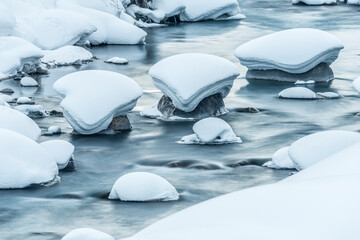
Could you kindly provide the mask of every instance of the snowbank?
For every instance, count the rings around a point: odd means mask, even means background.
[[[114,117],[123,116],[128,112],[135,107],[137,100],[142,94],[142,90],[136,82],[127,76],[114,72],[98,70],[90,70],[72,73],[65,76],[56,81],[53,88],[64,98],[60,104],[64,111],[64,116],[76,132],[83,134],[94,134],[106,129],[110,124]]]
[[[241,64],[245,66],[249,69],[256,69],[263,70],[276,69],[295,74],[305,73],[321,63],[330,64],[337,59],[340,50],[344,47],[341,41],[336,37],[331,34],[320,30],[307,28],[295,28],[274,33],[252,40],[238,47],[235,51],[235,56],[240,60]]]
[[[66,141],[62,140],[51,140],[44,142],[40,143],[40,144],[55,160],[60,170],[65,168],[73,157],[74,150],[74,146],[70,143]]]
[[[205,118],[195,123],[193,127],[194,134],[183,137],[178,143],[191,144],[219,144],[238,143],[242,142],[240,138],[236,136],[231,127],[228,123],[221,119],[217,118]]]
[[[71,231],[62,238],[61,240],[115,240],[114,238],[107,234],[102,232],[95,229],[87,228],[79,228]]]
[[[91,52],[81,47],[75,46],[65,46],[55,50],[48,50],[44,51],[44,56],[41,60],[41,62],[45,64],[49,67],[62,66],[77,64],[80,64],[84,62],[89,61],[93,58],[93,56]]]
[[[233,84],[234,79],[240,74],[239,70],[233,63],[226,59],[213,55],[197,53],[184,53],[166,58],[157,63],[150,69],[149,73],[153,80],[155,86],[163,92],[163,94],[171,98],[175,107],[183,111],[188,112],[194,110],[199,103],[205,98],[211,95],[218,93],[224,98],[227,96]]]
[[[273,154],[272,159],[271,161],[267,162],[262,166],[276,169],[295,169],[294,163],[293,162],[291,158],[289,157],[288,152],[289,146],[282,148],[277,151]]]
[[[109,199],[119,199],[122,201],[139,201],[143,202],[148,201],[171,201],[179,199],[179,195],[175,188],[165,179],[157,175],[151,173],[143,172],[135,172],[124,175],[117,180],[114,185],[109,196]]]
[[[40,58],[44,56],[42,52],[38,47],[27,41],[17,37],[0,37],[0,78],[8,77],[16,74],[19,72],[23,71],[28,73],[35,72],[37,67],[40,62]]]
[[[309,89],[304,87],[290,87],[292,88],[288,88],[281,91],[278,95],[279,98],[294,99],[316,99],[317,97],[316,93]]]
[[[36,141],[39,137],[41,133],[41,131],[37,124],[30,118],[22,113],[13,109],[7,107],[1,106],[0,107],[0,128],[3,128],[17,132],[27,137]]]
[[[49,153],[43,149],[40,145],[31,139],[19,133],[6,129],[0,128],[0,151],[1,155],[0,162],[0,189],[17,188],[23,188],[33,184],[41,184],[50,182],[57,178],[58,168],[55,161]]]

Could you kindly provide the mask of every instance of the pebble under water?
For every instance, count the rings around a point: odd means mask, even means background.
[[[37,77],[41,86],[36,90],[21,88],[19,82],[11,79],[0,82],[0,89],[10,87],[15,90],[14,97],[29,96],[38,104],[44,105],[45,109],[61,111],[59,105],[60,99],[51,86],[60,77],[75,71],[91,69],[111,70],[127,75],[137,81],[144,90],[144,95],[138,102],[137,106],[128,116],[134,129],[114,136],[99,135],[95,136],[71,135],[72,129],[63,117],[57,116],[35,119],[44,133],[50,125],[59,125],[65,133],[58,136],[41,136],[40,142],[52,139],[64,139],[75,145],[75,162],[77,171],[60,172],[61,182],[49,187],[32,187],[20,190],[0,190],[0,239],[8,240],[25,239],[59,239],[74,228],[89,227],[104,231],[118,239],[132,235],[150,224],[184,208],[219,195],[254,186],[276,182],[288,176],[291,170],[274,170],[261,167],[263,163],[269,160],[275,151],[308,134],[323,130],[338,129],[360,131],[360,117],[355,115],[360,111],[359,96],[352,86],[352,82],[360,73],[360,7],[341,4],[334,6],[293,6],[290,0],[268,0],[264,1],[242,0],[239,4],[247,18],[240,21],[210,21],[194,23],[184,23],[161,28],[145,29],[148,33],[147,44],[140,46],[104,46],[94,47],[90,50],[98,59],[81,66],[70,66],[51,69],[49,75]],[[153,85],[150,77],[147,73],[151,66],[165,57],[185,52],[198,52],[214,54],[230,60],[240,67],[241,76],[236,79],[231,92],[224,102],[230,113],[221,117],[232,126],[236,134],[242,138],[243,144],[209,146],[176,144],[182,137],[192,133],[193,122],[167,122],[141,117],[138,112],[153,105],[163,95]],[[294,100],[278,99],[277,94],[282,90],[295,84],[245,79],[246,70],[233,55],[235,48],[241,44],[268,33],[294,27],[310,27],[325,30],[335,35],[344,42],[345,48],[335,63],[331,65],[335,78],[332,82],[308,86],[316,92],[332,91],[342,95],[342,99],[328,100]],[[108,200],[107,196],[116,180],[123,174],[134,171],[146,171],[158,174],[174,185],[180,194],[180,200],[171,202],[129,203]],[[128,65],[107,64],[103,61],[113,56],[126,57],[129,61]],[[257,114],[240,110],[250,106],[260,110]]]

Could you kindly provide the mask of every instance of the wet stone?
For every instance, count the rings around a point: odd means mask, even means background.
[[[14,93],[14,90],[13,90],[9,88],[5,88],[1,90],[0,89],[0,93],[10,94]]]
[[[114,117],[111,123],[108,128],[112,129],[115,133],[121,132],[122,131],[131,130],[132,128],[131,124],[127,116],[125,115],[126,116],[122,116]]]

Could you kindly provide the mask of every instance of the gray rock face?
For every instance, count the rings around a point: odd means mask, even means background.
[[[127,116],[125,115],[126,116],[122,116],[114,117],[111,123],[108,128],[108,129],[112,129],[115,133],[121,132],[122,131],[131,130],[132,128],[131,124]]]
[[[14,93],[14,90],[13,90],[9,88],[5,88],[1,90],[0,89],[0,93],[10,94]]]
[[[246,79],[270,80],[278,81],[291,82],[295,82],[299,80],[304,81],[309,80],[313,80],[316,82],[326,82],[334,79],[334,75],[332,70],[328,64],[324,63],[321,63],[315,67],[307,72],[300,74],[293,74],[289,73],[279,70],[248,70],[246,74]]]
[[[162,113],[164,118],[176,117],[187,118],[200,119],[212,116],[218,116],[227,113],[227,111],[224,104],[223,99],[220,94],[215,94],[210,96],[203,99],[193,111],[189,112],[185,112],[176,108],[173,104],[171,98],[164,95],[160,100],[157,107],[160,112]]]

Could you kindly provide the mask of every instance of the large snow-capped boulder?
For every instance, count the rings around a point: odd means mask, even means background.
[[[40,65],[40,60],[43,56],[42,50],[31,43],[27,41],[17,37],[12,37],[0,37],[0,79],[4,77],[10,76],[22,71],[29,73],[36,72],[36,69],[39,63]]]
[[[22,113],[18,111],[8,107],[0,106],[0,128],[3,128],[17,132],[27,137],[36,141],[39,137],[41,133],[41,131],[37,124],[30,118]]]
[[[119,199],[122,201],[138,201],[142,202],[149,201],[171,201],[179,199],[179,195],[175,188],[165,179],[155,174],[146,172],[132,172],[124,175],[117,180],[114,185],[109,195],[109,199]]]
[[[353,83],[354,88],[359,92],[360,92],[360,76],[354,80]]]
[[[10,10],[7,6],[0,2],[0,36],[7,36],[11,34],[16,25],[16,19],[13,15]]]
[[[262,166],[276,169],[295,169],[294,163],[293,162],[291,158],[289,157],[288,152],[289,146],[288,146],[280,149],[275,152],[272,157],[272,160],[267,162]]]
[[[36,142],[29,138],[21,134],[4,128],[0,128],[0,155],[1,153],[0,162],[0,189],[23,188],[35,184],[49,183],[55,180],[58,174],[58,167],[53,157],[43,148]]]
[[[61,78],[54,83],[54,89],[64,98],[61,103],[65,117],[76,132],[83,134],[93,134],[98,133],[103,130],[107,129],[114,117],[125,116],[127,112],[134,108],[138,98],[142,96],[142,90],[136,82],[127,76],[114,72],[99,70],[89,70],[87,71],[81,71],[69,74]]]
[[[246,17],[241,14],[239,4],[237,0],[221,0],[215,1],[199,0],[195,1],[191,0],[183,0],[185,7],[184,11],[181,12],[180,17],[181,21],[193,21],[210,20],[222,18],[230,18],[236,16],[240,19]]]
[[[302,3],[308,5],[332,5],[337,4],[337,0],[292,0],[293,5],[294,4],[297,4]]]
[[[321,63],[325,63],[329,65],[337,59],[340,50],[344,47],[342,42],[338,38],[331,34],[318,29],[304,28],[294,28],[273,33],[250,41],[239,46],[235,51],[235,56],[239,59],[241,64],[251,70],[256,69],[264,70],[275,69],[295,74],[303,73],[308,71]]]
[[[316,99],[317,97],[316,93],[309,89],[305,87],[290,87],[292,88],[288,88],[281,91],[278,95],[279,98],[292,99]]]
[[[191,144],[219,144],[238,143],[242,142],[240,138],[236,136],[231,127],[228,123],[221,119],[217,118],[210,118],[206,118],[199,121],[194,124],[193,128],[194,134],[183,137],[178,143]]]
[[[68,165],[70,160],[74,157],[73,155],[75,147],[70,143],[66,141],[62,140],[51,140],[40,143],[40,144],[49,154],[53,156],[57,164],[59,169],[61,170],[67,167]]]
[[[233,84],[234,79],[240,74],[239,70],[233,63],[226,59],[213,55],[198,53],[186,53],[169,57],[162,60],[157,63],[150,69],[149,73],[153,80],[155,86],[162,91],[164,95],[170,97],[175,107],[186,112],[190,112],[196,108],[201,101],[205,98],[218,93],[224,98],[227,96]]]
[[[311,134],[301,138],[292,144],[289,149],[288,153],[294,164],[297,170],[305,169],[314,164],[360,141],[360,133],[348,131],[334,130],[324,131]]]
[[[44,57],[40,61],[50,67],[61,66],[80,64],[84,62],[90,61],[93,57],[92,53],[89,51],[81,47],[77,46],[66,46],[53,50],[47,50],[43,51],[44,53]]]
[[[71,231],[62,238],[61,240],[115,240],[113,237],[105,233],[95,229],[89,228],[79,228]]]
[[[68,9],[75,11],[80,12],[88,17],[92,22],[95,26],[97,30],[92,34],[88,38],[88,39],[92,45],[109,44],[144,44],[147,33],[141,29],[113,15],[112,14],[94,9],[83,7],[75,3],[69,3],[69,1],[59,0],[57,4],[60,7]]]

